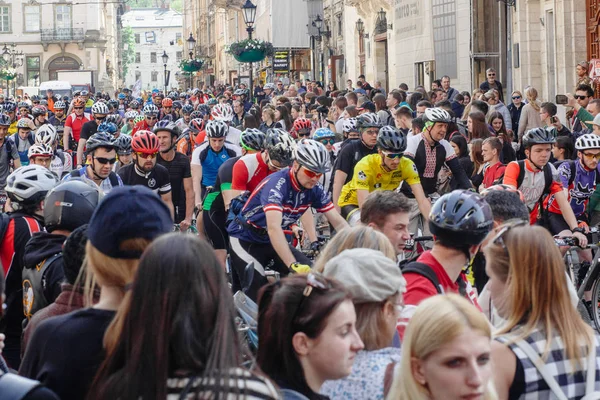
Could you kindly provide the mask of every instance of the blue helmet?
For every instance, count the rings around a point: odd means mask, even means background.
[[[319,128],[314,132],[312,140],[318,140],[326,138],[335,138],[335,133],[330,130],[331,129],[325,128]]]
[[[111,122],[102,122],[98,127],[98,132],[105,132],[110,134],[113,135],[117,132],[117,125]]]

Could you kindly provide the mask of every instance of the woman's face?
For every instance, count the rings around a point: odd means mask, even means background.
[[[495,273],[491,267],[490,262],[486,263],[485,271],[489,278],[488,283],[488,288],[490,295],[491,300],[499,315],[503,317],[507,315],[508,308],[507,305],[507,292],[506,283],[501,280]]]
[[[329,83],[329,88],[332,89],[334,89],[334,83],[332,82]]]
[[[469,104],[471,99],[470,96],[464,96],[464,99],[463,104]]]
[[[413,358],[412,365],[412,372],[415,379],[418,383],[426,387],[432,400],[483,399],[492,373],[490,358],[491,346],[491,339],[480,331],[467,328],[463,333],[431,354],[424,360]]]
[[[576,71],[578,76],[583,77],[587,72],[581,65],[577,65],[576,67]]]
[[[275,119],[277,120],[281,119],[281,115],[280,111],[276,109],[275,112]]]
[[[309,348],[306,359],[313,373],[317,375],[320,380],[334,380],[343,378],[347,376],[351,373],[355,356],[364,346],[356,330],[356,315],[353,303],[349,300],[346,300],[337,307],[327,320],[327,324],[321,334],[315,339],[309,339]]]
[[[503,120],[499,118],[495,118],[492,122],[492,128],[493,128],[495,132],[499,132],[502,127],[503,123]]]
[[[291,115],[294,120],[298,118],[299,116],[298,110],[297,112],[295,108],[292,108],[291,113]]]
[[[452,147],[453,148],[456,155],[459,156],[460,156],[460,149],[457,144],[451,141],[450,143]]]
[[[472,134],[473,122],[471,117],[470,117],[468,117],[467,122],[467,126],[468,132],[471,132]]]
[[[552,152],[555,159],[559,160],[563,160],[564,158],[564,149],[560,148],[558,145],[554,144],[553,147]]]

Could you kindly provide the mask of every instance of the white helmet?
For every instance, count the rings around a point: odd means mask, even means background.
[[[124,114],[125,118],[126,119],[134,119],[139,115],[137,111],[128,111]]]
[[[294,152],[294,159],[301,165],[311,171],[322,174],[328,172],[331,168],[329,160],[329,155],[325,146],[321,143],[311,139],[301,139],[296,145]]]
[[[157,106],[153,104],[146,104],[143,108],[142,110],[143,114],[148,115],[157,115],[159,112],[159,110]]]
[[[343,122],[343,132],[345,133],[354,132],[358,132],[358,120],[355,118],[346,118]]]
[[[206,136],[210,138],[222,138],[226,137],[229,130],[228,125],[224,121],[218,120],[212,120],[207,123],[206,128]]]
[[[452,119],[449,113],[445,110],[441,108],[427,108],[424,113],[422,118],[426,123],[429,122],[434,123],[434,124],[438,122],[443,123],[449,123]]]
[[[57,139],[57,131],[55,126],[49,124],[45,124],[39,127],[35,133],[35,143],[42,144],[53,145]]]
[[[268,129],[265,140],[265,147],[270,159],[274,160],[285,166],[289,165],[292,160],[293,154],[296,144],[293,138],[285,130],[278,128]]]
[[[591,149],[600,149],[600,136],[595,134],[589,133],[581,136],[576,140],[575,146],[576,150],[581,151]]]
[[[30,158],[36,156],[52,156],[54,153],[52,148],[50,145],[41,143],[34,143],[28,150],[28,158]]]
[[[109,110],[107,105],[103,102],[95,102],[91,108],[92,114],[102,114],[106,115],[109,114]]]
[[[263,90],[275,90],[275,85],[272,83],[268,83],[264,85]]]
[[[42,166],[36,165],[27,165],[19,168],[9,175],[7,179],[6,191],[8,196],[16,207],[15,209],[19,209],[23,206],[28,205],[33,205],[37,204],[44,199],[46,195],[57,183],[57,179],[54,174]]]
[[[214,120],[218,120],[226,122],[229,122],[233,120],[234,113],[232,107],[226,103],[221,103],[223,104],[218,104],[213,107],[211,111],[211,114]]]

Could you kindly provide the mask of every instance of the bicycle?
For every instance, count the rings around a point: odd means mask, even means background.
[[[198,208],[196,206],[194,209],[193,217],[191,221],[189,228],[184,232],[199,235],[199,232],[196,225],[197,225]],[[174,224],[173,232],[182,232],[180,225],[181,224]]]

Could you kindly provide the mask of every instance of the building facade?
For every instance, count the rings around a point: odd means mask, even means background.
[[[141,81],[141,89],[150,90],[156,88],[163,90],[167,86],[167,90],[180,87],[177,78],[179,71],[179,64],[184,56],[183,18],[181,13],[169,9],[159,8],[133,8],[122,16],[123,27],[130,27],[134,33],[135,49],[135,58],[133,63],[129,66],[127,75],[125,79],[125,86],[130,87],[134,86],[137,81]],[[165,52],[169,58],[165,67],[162,57]],[[168,87],[166,84],[165,70],[169,76]]]
[[[67,0],[49,3],[32,0],[0,0],[0,44],[14,48],[16,52],[23,53],[22,57],[16,57],[14,65],[18,74],[16,81],[16,86],[38,86],[42,82],[56,79],[58,70],[94,70],[94,82],[89,82],[97,90],[114,91],[118,84],[117,64],[118,60],[118,40],[117,36],[119,7],[117,2],[106,0],[82,4]]]

